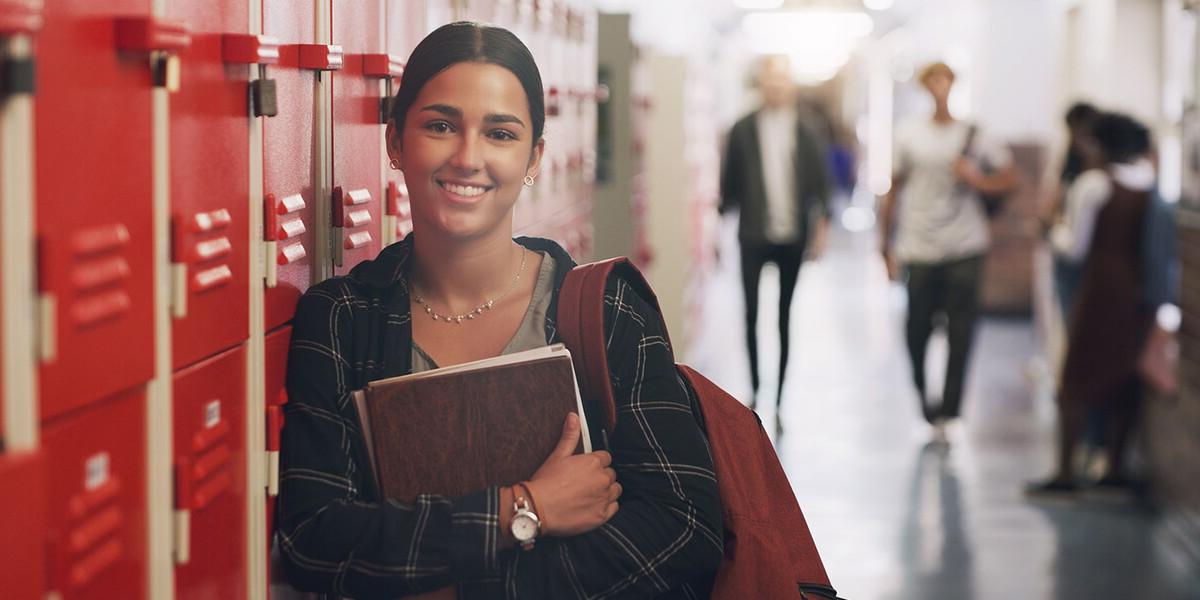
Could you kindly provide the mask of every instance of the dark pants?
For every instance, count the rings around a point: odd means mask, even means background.
[[[742,274],[745,297],[746,333],[752,383],[755,393],[759,390],[758,356],[756,328],[758,305],[758,288],[762,269],[766,263],[773,262],[778,266],[780,276],[779,319],[778,323],[780,338],[780,361],[778,383],[781,392],[789,351],[789,338],[790,308],[804,254],[802,243],[780,245],[776,244],[758,245],[742,244],[741,249]]]
[[[978,256],[938,263],[907,263],[909,304],[906,331],[907,344],[910,355],[914,382],[921,398],[923,415],[930,421],[939,416],[949,418],[957,417],[960,411],[966,368],[973,339],[978,310],[978,291],[983,258]],[[933,329],[935,316],[941,313],[946,317],[949,354],[941,406],[926,407],[925,361],[927,345]]]

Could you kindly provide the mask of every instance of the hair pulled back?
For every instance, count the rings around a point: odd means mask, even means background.
[[[444,25],[433,31],[418,44],[410,56],[391,107],[390,116],[398,130],[402,131],[406,116],[425,84],[439,73],[456,64],[467,62],[478,62],[498,65],[512,72],[519,81],[526,94],[535,142],[541,138],[544,132],[545,116],[543,84],[535,60],[527,47],[512,32],[499,27],[468,21],[461,21]]]

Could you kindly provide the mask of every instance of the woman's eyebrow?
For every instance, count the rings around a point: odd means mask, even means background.
[[[484,121],[491,124],[508,123],[516,124],[525,127],[526,125],[521,119],[514,115],[510,114],[498,114],[494,113],[486,115]]]
[[[461,110],[453,106],[442,104],[431,104],[422,108],[421,111],[430,111],[438,113],[451,118],[460,119],[462,118],[463,114]]]

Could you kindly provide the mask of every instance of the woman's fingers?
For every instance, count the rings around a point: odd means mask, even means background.
[[[616,514],[619,509],[619,505],[618,502],[611,502],[606,508],[604,521],[607,522]]]
[[[609,490],[609,501],[614,502],[619,499],[623,492],[623,487],[618,483],[614,483]]]

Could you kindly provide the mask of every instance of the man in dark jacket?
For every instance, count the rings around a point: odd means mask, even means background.
[[[805,252],[819,253],[827,225],[828,179],[823,144],[811,125],[813,117],[798,104],[786,57],[768,57],[760,64],[758,83],[763,99],[763,106],[735,123],[728,136],[721,177],[721,212],[736,208],[740,210],[739,238],[745,301],[746,332],[752,383],[756,396],[759,388],[756,326],[760,272],[767,262],[775,262],[780,272],[779,330],[780,334],[779,403],[789,347],[790,305]]]

